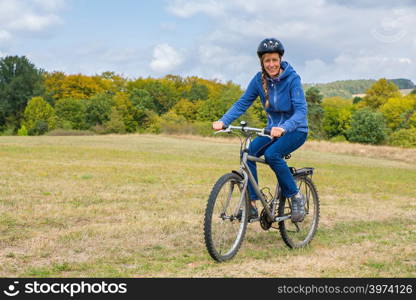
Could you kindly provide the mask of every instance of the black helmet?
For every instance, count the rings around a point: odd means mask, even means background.
[[[282,57],[285,51],[282,43],[278,40],[274,38],[265,38],[259,45],[257,51],[259,57],[260,59],[262,55],[266,53],[279,53]]]

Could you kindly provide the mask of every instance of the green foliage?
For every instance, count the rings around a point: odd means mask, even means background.
[[[209,94],[209,90],[208,87],[202,84],[196,83],[198,82],[193,81],[189,90],[185,91],[182,96],[192,102],[194,102],[198,100],[204,100],[208,99]]]
[[[185,119],[190,120],[195,120],[195,116],[196,116],[200,108],[200,107],[203,103],[203,101],[201,100],[195,102],[191,102],[190,100],[183,98],[175,104],[175,105],[172,109],[173,112],[178,115],[185,117]]]
[[[408,95],[403,97],[403,96],[391,98],[383,105],[380,107],[380,111],[384,116],[387,122],[388,127],[394,130],[402,128],[406,128],[409,127],[409,123],[412,116],[416,111],[416,95]]]
[[[243,92],[239,86],[230,83],[226,83],[228,84],[222,88],[217,97],[211,97],[207,100],[202,103],[199,109],[197,116],[197,120],[202,121],[215,121],[222,117],[225,112],[232,106],[232,104],[240,98]],[[247,114],[235,121],[239,122],[241,118],[246,119],[251,119],[254,117]],[[246,121],[252,121],[248,120]]]
[[[175,87],[175,83],[169,80],[163,79],[151,79],[153,78],[141,79],[141,78],[127,83],[127,93],[130,95],[135,93],[134,89],[142,90],[146,90],[149,95],[151,100],[147,100],[145,101],[153,103],[155,111],[160,115],[169,111],[179,100],[179,91]]]
[[[18,133],[17,131],[18,136],[26,136],[28,135],[28,131],[25,125],[21,125],[23,126],[18,130]]]
[[[401,129],[391,134],[389,141],[391,145],[395,146],[410,147],[416,147],[416,128],[412,128],[410,129]]]
[[[49,129],[48,122],[44,120],[36,120],[32,127],[28,130],[28,135],[32,135],[30,136],[37,135],[42,135],[46,133]]]
[[[362,98],[357,96],[356,95],[353,99],[353,104],[358,104],[361,100],[362,102]]]
[[[91,126],[101,125],[110,120],[111,109],[113,104],[112,98],[109,94],[104,93],[98,94],[90,98],[85,100],[85,115],[87,127],[93,127]]]
[[[323,113],[324,113],[322,106],[321,107],[323,97],[320,92],[318,88],[314,87],[310,87],[305,93],[305,97],[307,102],[308,112],[308,116],[309,136],[313,139],[319,139],[323,137],[322,126]]]
[[[121,92],[117,93],[113,99],[114,103],[114,106],[120,114],[123,122],[124,122],[126,132],[136,132],[139,126],[144,124],[146,116],[145,112],[141,111],[135,107],[129,99],[128,94]]]
[[[37,135],[45,133],[48,130],[56,128],[56,115],[54,110],[49,103],[48,103],[41,97],[33,97],[28,103],[25,109],[24,114],[24,119],[22,123],[27,129],[29,135]]]
[[[353,113],[351,123],[351,128],[347,132],[348,140],[352,142],[375,144],[381,144],[385,140],[387,136],[387,132],[385,122],[382,113],[374,112],[367,108],[363,108]]]
[[[77,129],[81,130],[84,129],[88,129],[85,123],[86,117],[86,108],[85,103],[83,100],[72,98],[65,98],[58,100],[55,104],[55,112],[58,119],[57,126],[61,128],[70,129]]]
[[[360,103],[373,109],[378,109],[382,105],[386,103],[389,98],[397,97],[401,96],[397,86],[393,83],[388,82],[386,79],[382,78],[375,83],[366,91],[366,95]]]
[[[110,119],[109,121],[105,122],[104,127],[105,125],[105,132],[108,133],[125,133],[126,131],[126,127],[123,118],[122,113],[115,107],[114,106],[111,110]]]
[[[23,115],[23,113],[29,99],[42,93],[42,83],[43,79],[42,74],[42,70],[38,69],[24,56],[7,56],[3,58],[0,58],[0,129],[7,127],[12,127],[19,128]]]
[[[330,139],[331,142],[347,142],[347,140],[344,135],[337,135],[339,136],[335,136]]]
[[[350,100],[339,97],[332,97],[330,98],[325,98],[322,105],[324,111],[323,124],[323,129],[327,137],[330,138],[337,136],[346,136],[347,132],[350,127],[351,117],[353,110],[353,106]]]

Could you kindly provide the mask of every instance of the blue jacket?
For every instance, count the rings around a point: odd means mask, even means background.
[[[267,77],[268,90],[269,94],[269,108],[265,109],[267,114],[267,123],[266,128],[270,129],[273,127],[280,127],[286,130],[286,132],[291,132],[296,130],[304,132],[308,132],[307,114],[307,105],[301,83],[300,77],[288,62],[282,61],[281,67],[285,70],[278,77],[274,79]],[[251,106],[255,99],[259,96],[264,108],[265,104],[265,96],[261,79],[261,72],[258,72],[252,79],[249,84],[247,89],[240,99],[234,103],[232,107],[226,112],[220,120],[227,126],[240,116]]]

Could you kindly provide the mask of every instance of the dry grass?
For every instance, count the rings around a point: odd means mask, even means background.
[[[239,139],[183,136],[128,135],[109,135],[105,136],[31,137],[0,137],[0,275],[4,277],[12,276],[67,277],[352,277],[416,277],[416,188],[416,151],[407,149],[317,142],[309,142],[294,154],[290,164],[297,166],[315,166],[317,171],[313,178],[318,187],[321,200],[321,221],[318,233],[310,247],[294,251],[287,249],[276,230],[265,232],[256,224],[250,225],[241,250],[232,261],[221,264],[213,262],[206,252],[203,240],[203,218],[207,197],[214,182],[222,174],[238,167]],[[267,167],[261,166],[261,185],[274,186],[274,176]]]

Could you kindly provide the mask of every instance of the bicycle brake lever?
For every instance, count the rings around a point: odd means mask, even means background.
[[[272,140],[275,138],[271,136],[263,133],[259,133],[256,135],[260,136],[267,137],[271,139]]]
[[[214,132],[214,134],[223,133],[228,133],[232,131],[228,128],[226,129],[225,129]]]

